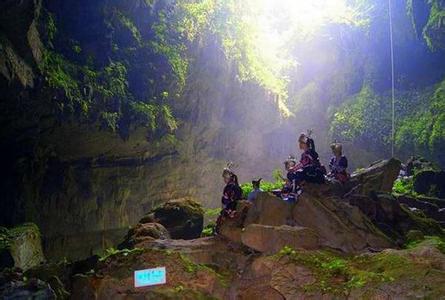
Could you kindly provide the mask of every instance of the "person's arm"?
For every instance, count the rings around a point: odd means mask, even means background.
[[[303,168],[306,166],[311,164],[312,162],[312,160],[308,154],[303,153],[301,157],[300,161],[296,166],[291,169],[296,171]]]

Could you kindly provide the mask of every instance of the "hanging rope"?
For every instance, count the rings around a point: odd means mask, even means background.
[[[388,0],[389,12],[389,17],[390,37],[391,59],[391,78],[392,100],[392,118],[391,139],[391,153],[392,157],[394,157],[394,153],[395,133],[395,91],[394,60],[393,38],[392,10],[391,5],[391,0]]]

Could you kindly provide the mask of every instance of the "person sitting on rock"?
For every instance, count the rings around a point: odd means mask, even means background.
[[[334,155],[331,159],[329,164],[330,172],[328,175],[328,178],[331,178],[343,183],[347,182],[349,179],[349,175],[346,170],[348,166],[348,162],[346,157],[342,153],[342,144],[340,143],[335,142],[331,144],[331,148],[332,152]]]
[[[285,170],[287,171],[287,175],[286,177],[284,186],[281,192],[281,196],[283,200],[291,202],[295,202],[297,198],[301,193],[301,189],[299,185],[297,185],[296,179],[294,175],[294,169],[295,167],[298,163],[295,157],[294,157],[290,155],[286,161],[284,161]]]
[[[301,192],[301,185],[305,182],[320,183],[324,183],[326,171],[325,167],[321,165],[319,160],[319,156],[315,149],[315,145],[314,141],[310,136],[310,132],[307,134],[303,133],[299,135],[298,142],[299,149],[303,151],[299,162],[294,165],[291,163],[287,175],[287,185],[290,185],[291,189],[298,196]]]
[[[252,180],[252,185],[253,189],[248,195],[247,200],[250,202],[254,202],[252,201],[256,200],[258,193],[262,192],[262,190],[260,187],[260,183],[262,179],[263,178],[258,178],[260,179],[256,179]]]
[[[217,221],[216,232],[217,232],[224,218],[233,218],[235,215],[238,201],[242,199],[242,190],[239,185],[237,176],[231,169],[233,163],[229,163],[226,168],[224,168],[222,176],[226,185],[223,191],[223,195],[221,199],[222,209]]]

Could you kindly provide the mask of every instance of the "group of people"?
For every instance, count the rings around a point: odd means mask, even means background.
[[[308,182],[321,184],[328,180],[344,183],[348,181],[349,175],[347,171],[348,163],[347,158],[343,155],[342,144],[335,142],[331,144],[331,148],[333,155],[329,163],[329,173],[321,163],[316,149],[314,140],[311,136],[310,132],[300,134],[297,144],[302,153],[299,162],[295,157],[291,156],[284,162],[285,169],[287,173],[282,190],[278,194],[283,200],[295,203],[303,191],[302,188],[305,182]],[[228,164],[223,173],[224,181],[226,185],[223,192],[222,200],[222,209],[220,217],[217,223],[220,223],[223,218],[228,217],[233,217],[236,212],[237,201],[242,199],[242,190],[239,185],[237,175],[233,172],[231,164]],[[261,178],[252,181],[253,190],[248,197],[249,202],[255,200],[257,193],[261,191],[260,186]]]

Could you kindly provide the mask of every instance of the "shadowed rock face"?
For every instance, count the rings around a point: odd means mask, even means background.
[[[190,199],[180,199],[176,200],[171,200],[166,202],[157,208],[156,208],[148,215],[141,219],[140,224],[153,222],[162,224],[167,230],[173,239],[192,239],[200,237],[203,227],[203,218],[204,212],[200,203],[197,202]]]
[[[222,184],[220,171],[228,161],[241,156],[251,158],[240,162],[240,180],[245,180],[253,174],[266,177],[276,165],[276,158],[286,156],[289,150],[282,147],[291,128],[288,123],[283,124],[280,114],[262,87],[252,84],[241,85],[235,75],[233,66],[221,53],[220,47],[212,40],[196,49],[186,90],[180,99],[172,104],[173,113],[181,125],[175,133],[177,143],[147,138],[147,127],[135,129],[124,139],[116,133],[99,128],[96,124],[65,122],[54,103],[64,98],[63,91],[49,89],[37,66],[41,59],[42,43],[47,33],[39,32],[38,17],[50,9],[59,26],[58,33],[71,29],[77,34],[73,39],[85,39],[89,41],[82,50],[96,54],[99,63],[109,63],[111,48],[108,32],[100,31],[111,23],[97,7],[106,4],[108,0],[88,1],[42,1],[27,0],[23,1],[1,1],[0,7],[5,13],[0,16],[0,99],[1,107],[0,118],[2,125],[0,144],[0,160],[6,179],[0,182],[3,194],[0,206],[0,224],[11,226],[27,221],[38,224],[42,232],[44,248],[48,258],[56,260],[62,258],[79,259],[120,243],[129,227],[135,225],[145,213],[168,200],[184,198],[196,199],[204,205],[214,207],[219,204]],[[139,58],[129,63],[129,86],[134,87],[145,80]],[[147,21],[144,0],[112,1],[126,7],[136,7],[135,18]],[[99,26],[87,26],[91,20]],[[264,126],[258,135],[258,123]],[[63,51],[53,44],[54,51]],[[79,18],[73,11],[87,18]]]
[[[261,193],[255,202],[240,201],[236,217],[223,222],[219,236],[186,240],[168,238],[168,224],[176,231],[180,223],[184,225],[185,218],[167,221],[167,228],[155,222],[155,216],[179,216],[187,210],[191,219],[199,207],[188,202],[172,201],[154,210],[129,231],[125,244],[129,249],[117,251],[99,260],[93,257],[89,260],[51,269],[47,266],[37,267],[28,272],[27,276],[47,281],[51,278],[61,278],[60,282],[52,281],[50,286],[62,294],[65,286],[72,299],[111,299],[115,298],[174,299],[194,299],[214,297],[224,299],[324,299],[396,298],[415,297],[436,299],[444,295],[443,273],[445,269],[444,241],[439,237],[425,237],[425,233],[434,232],[434,223],[426,223],[408,212],[389,194],[371,190],[367,195],[358,193],[359,189],[350,188],[354,193],[345,192],[346,187],[306,184],[303,194],[295,205],[291,205],[268,193]],[[149,288],[134,288],[133,271],[165,265],[167,272],[167,284]],[[393,178],[385,175],[389,162],[380,163],[380,171],[373,167],[361,173],[361,186],[372,186],[379,191],[387,184],[383,178]],[[410,248],[405,250],[387,249],[396,246],[396,238],[404,238],[410,242]],[[379,228],[384,228],[381,223],[392,226],[398,236]],[[349,204],[354,199],[362,202]],[[194,209],[184,209],[189,205]]]

